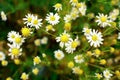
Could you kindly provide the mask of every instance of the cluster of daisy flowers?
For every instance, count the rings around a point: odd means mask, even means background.
[[[100,44],[103,44],[103,40],[105,40],[101,37],[103,37],[101,33],[102,32],[99,32],[96,30],[95,29],[83,28],[84,35],[85,35],[87,39],[90,44],[90,46],[99,47],[100,47]]]
[[[62,11],[62,4],[58,3],[53,6],[56,12],[51,12],[47,13],[45,18],[44,20],[38,17],[40,16],[29,13],[23,18],[24,24],[25,25],[21,30],[21,32],[13,31],[11,31],[9,32],[7,37],[8,37],[9,54],[8,55],[14,60],[16,64],[19,64],[19,57],[23,55],[24,53],[22,49],[23,44],[28,37],[31,37],[32,34],[34,34],[34,30],[44,30],[46,33],[51,35],[54,36],[54,40],[59,44],[59,48],[56,50],[54,50],[52,55],[57,59],[56,61],[64,63],[63,61],[67,59],[67,55],[69,58],[69,55],[72,56],[65,66],[67,66],[72,72],[74,74],[79,76],[80,75],[87,75],[84,69],[84,66],[87,67],[90,65],[101,69],[100,72],[99,69],[95,72],[93,77],[99,79],[101,79],[110,80],[113,75],[120,76],[120,71],[118,70],[114,72],[106,67],[107,62],[106,59],[101,55],[104,55],[104,52],[102,52],[101,47],[104,43],[105,40],[102,31],[103,28],[107,28],[111,27],[111,29],[114,24],[116,28],[116,22],[115,22],[119,14],[119,9],[114,9],[108,14],[110,15],[105,15],[102,13],[98,13],[95,18],[95,23],[97,24],[96,26],[102,29],[94,29],[90,26],[92,28],[89,28],[85,26],[81,32],[80,34],[74,35],[72,31],[71,32],[72,26],[72,21],[76,21],[75,20],[80,18],[83,16],[91,16],[94,20],[94,15],[89,14],[86,13],[87,7],[88,6],[84,3],[86,2],[80,2],[77,0],[70,0],[69,2],[71,5],[71,10],[62,17],[60,17],[60,13],[58,12]],[[46,65],[46,60],[50,63],[48,57],[49,56],[44,53],[42,53],[42,57],[38,55],[33,56],[33,63],[34,69],[33,67],[32,72],[34,75],[38,75],[40,71],[39,67],[38,66],[43,64]],[[39,46],[42,44],[49,44],[48,41],[49,41],[48,37],[44,36],[43,38],[34,40],[34,42],[35,46]],[[89,43],[90,49],[88,49],[84,51],[81,45],[85,43],[81,43],[82,41],[81,36],[83,33],[87,40],[87,43]],[[63,19],[64,23],[63,32],[60,33],[56,35],[55,36],[54,32],[57,33],[57,30],[56,25],[59,25],[61,19],[62,21]],[[30,73],[23,72],[20,77],[20,79],[25,80],[29,80]],[[3,61],[3,65],[7,65],[7,60],[5,63],[5,56],[1,51],[0,54],[0,61]],[[5,12],[1,12],[2,19],[5,21],[7,19],[4,13]],[[112,53],[115,51],[113,47],[110,47],[110,52]],[[45,25],[41,22],[45,20],[47,22]],[[13,78],[9,77],[5,80],[13,80],[11,79]],[[120,36],[118,36],[118,39],[120,39]],[[88,76],[89,79],[89,75],[91,77],[90,73]],[[51,30],[52,32],[52,33],[50,32]],[[95,65],[99,64],[98,65],[98,66]],[[101,66],[103,66],[102,69]],[[96,59],[96,63],[95,61]]]

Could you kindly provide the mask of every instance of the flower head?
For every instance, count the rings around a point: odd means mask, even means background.
[[[34,56],[33,62],[34,60],[34,65],[39,64],[41,61],[40,57],[36,56],[35,58]]]
[[[98,32],[96,29],[96,32],[93,28],[93,31],[89,34],[91,35],[87,36],[88,42],[89,42],[91,46],[97,47],[101,46],[99,45],[104,43],[102,42],[103,40],[101,32]]]
[[[39,73],[39,69],[37,68],[35,68],[32,70],[33,74],[37,75]]]
[[[76,55],[74,58],[76,63],[80,63],[84,62],[84,58],[83,55]]]
[[[5,60],[5,58],[6,58],[4,53],[0,51],[0,61]]]
[[[79,3],[77,4],[77,8],[78,8],[80,13],[83,15],[87,14],[86,13],[87,7],[84,2]]]
[[[62,4],[58,3],[53,6],[55,9],[55,10],[59,12],[61,9],[62,11]]]
[[[42,19],[38,19],[38,17],[36,16],[34,16],[31,22],[31,27],[36,27],[34,28],[39,29],[40,26],[41,28],[42,23],[42,21],[41,23]]]
[[[60,60],[64,58],[64,54],[63,51],[59,50],[55,50],[57,51],[54,51],[54,55],[56,59]]]
[[[98,77],[96,78],[101,79],[103,77],[102,74],[96,73],[95,72],[95,77]]]
[[[73,53],[76,49],[77,47],[80,43],[78,39],[78,38],[77,36],[75,40],[71,39],[68,41],[69,42],[65,44],[66,48],[65,47],[66,52],[71,53]]]
[[[59,44],[61,48],[62,47],[63,48],[66,43],[71,39],[69,34],[67,33],[66,32],[65,30],[64,33],[63,33],[58,37],[56,37],[56,41],[61,43]]]
[[[46,27],[46,31],[55,31],[55,30],[52,25],[47,25]]]
[[[7,19],[6,15],[3,10],[2,12],[1,10],[1,17],[3,21],[6,21]]]
[[[72,68],[74,74],[83,74],[83,70],[78,67],[73,67],[75,68]]]
[[[11,56],[12,59],[17,58],[21,55],[22,55],[22,50],[19,45],[13,44],[12,45],[10,44],[7,45],[10,47],[9,52],[11,52],[7,55]]]
[[[72,6],[76,6],[78,2],[78,0],[70,0],[70,2]]]
[[[67,14],[66,16],[65,14],[64,20],[66,23],[71,21],[72,17],[71,19],[71,15]]]
[[[22,35],[26,37],[30,35],[31,33],[32,35],[31,29],[26,27],[22,28],[21,31]]]
[[[100,27],[104,27],[103,28],[107,26],[111,26],[110,23],[111,22],[108,17],[107,15],[101,14],[99,12],[99,16],[95,16],[97,17],[96,23],[97,22],[99,26],[100,24]]]
[[[114,75],[110,73],[109,70],[104,70],[103,72],[103,76],[104,76],[106,80],[109,80],[111,77],[112,76]]]
[[[46,22],[47,20],[49,24],[50,22],[51,25],[55,25],[59,23],[59,21],[60,17],[59,17],[58,13],[54,14],[50,12],[51,13],[47,14],[46,18]]]
[[[14,42],[15,38],[15,37],[19,35],[20,34],[15,31],[10,31],[7,36],[8,38],[9,43],[10,42]]]
[[[28,13],[28,14],[24,16],[26,17],[22,19],[26,22],[23,23],[28,25],[26,26],[31,26],[31,23],[34,17],[33,14]]]
[[[28,76],[30,76],[24,72],[23,74],[22,72],[21,79],[24,80],[28,80]]]
[[[85,36],[89,36],[91,32],[91,29],[85,27],[85,29],[84,27],[82,33],[83,31]]]

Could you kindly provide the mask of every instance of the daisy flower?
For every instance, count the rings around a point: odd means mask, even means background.
[[[80,13],[83,15],[87,14],[86,13],[87,8],[84,2],[79,3],[77,4],[77,8],[78,8]]]
[[[58,3],[53,6],[55,9],[55,10],[59,12],[61,9],[62,11],[62,4]]]
[[[104,70],[103,72],[103,76],[104,76],[106,80],[110,80],[111,76],[112,76],[114,75],[110,73],[109,70]]]
[[[99,57],[101,55],[101,51],[99,49],[95,49],[92,55],[97,56],[95,57]]]
[[[73,67],[75,68],[72,68],[73,73],[76,74],[82,74],[83,72],[83,70],[78,67]]]
[[[67,14],[66,16],[65,14],[64,20],[66,23],[71,21],[71,15]]]
[[[77,8],[72,8],[70,15],[72,20],[74,20],[79,17],[79,12]]]
[[[86,26],[85,29],[84,27],[82,33],[83,31],[85,36],[89,36],[91,32],[91,29],[87,28]]]
[[[109,13],[109,16],[111,21],[115,21],[116,20],[118,15],[119,15],[119,10],[118,9],[114,9],[113,11]]]
[[[51,12],[49,14],[48,13],[46,17],[46,21],[48,21],[48,23],[52,24],[50,25],[55,25],[59,23],[59,21],[60,17],[59,17],[58,13],[54,14]]]
[[[1,65],[3,66],[7,66],[8,65],[8,61],[6,60],[2,60]]]
[[[64,25],[64,29],[67,31],[70,31],[71,29],[71,23],[67,22],[69,23],[65,23]]]
[[[7,77],[6,80],[13,80],[11,77]]]
[[[99,12],[99,16],[95,16],[97,17],[96,23],[97,22],[99,26],[100,24],[100,27],[104,27],[103,28],[107,26],[111,26],[110,22],[111,22],[108,17],[107,15],[101,14]]]
[[[48,42],[48,36],[47,38],[46,36],[41,39],[41,44],[47,44]]]
[[[3,10],[2,12],[1,10],[1,19],[4,21],[8,20],[7,19],[6,15]]]
[[[16,35],[14,40],[13,43],[14,44],[21,46],[23,43],[25,39],[25,38],[20,35]]]
[[[76,6],[78,2],[78,0],[70,0],[70,2],[72,6]]]
[[[101,79],[103,77],[102,74],[96,73],[95,72],[95,77],[98,77],[96,78]]]
[[[67,34],[65,30],[64,33],[63,33],[58,37],[56,37],[56,41],[61,43],[58,44],[60,45],[59,46],[63,48],[66,43],[71,39],[69,34],[68,33]]]
[[[64,58],[64,54],[63,51],[59,50],[55,50],[57,51],[54,51],[54,55],[56,59],[60,60]]]
[[[66,48],[65,47],[66,52],[71,53],[73,53],[76,49],[76,48],[80,43],[78,39],[78,38],[77,36],[75,40],[71,39],[65,44]]]
[[[42,22],[41,24],[42,19],[38,19],[38,17],[36,16],[34,16],[31,22],[31,27],[36,27],[34,28],[39,29],[40,26],[41,28]]]
[[[116,38],[120,40],[120,31],[118,34],[118,38]]]
[[[15,36],[19,35],[20,34],[15,31],[10,31],[7,36],[8,38],[9,43],[10,42],[14,42]]]
[[[39,56],[35,56],[37,57],[34,57],[33,62],[34,60],[34,65],[38,64],[42,61],[41,60]]]
[[[26,26],[31,26],[31,22],[34,17],[33,14],[28,13],[28,14],[24,16],[26,17],[22,19],[26,22],[23,23],[28,25]]]
[[[24,72],[23,74],[22,72],[21,79],[24,80],[28,80],[29,78],[28,77],[29,75]]]
[[[0,51],[0,61],[5,60],[5,58],[6,58],[4,53]]]
[[[47,25],[46,27],[46,31],[55,31],[55,30],[52,25]]]
[[[79,8],[80,13],[84,16],[85,14],[86,16],[86,10],[88,9],[81,7],[83,8]]]
[[[87,38],[89,43],[90,43],[91,46],[98,47],[101,45],[99,44],[103,44],[103,38],[101,37],[103,37],[101,33],[102,32],[98,32],[96,29],[96,32],[93,28],[93,30],[88,37],[87,35],[86,38]]]
[[[73,68],[74,67],[74,63],[75,62],[72,61],[68,62],[67,66],[70,68]]]
[[[84,62],[84,60],[83,55],[76,55],[74,58],[74,59],[76,63],[80,63]]]
[[[34,75],[38,75],[39,71],[39,69],[38,68],[34,68],[32,71],[32,72]]]
[[[41,44],[41,40],[39,39],[38,39],[34,40],[35,47],[36,46],[40,46]]]
[[[21,32],[24,37],[26,37],[30,36],[31,33],[32,35],[31,29],[26,27],[25,27],[21,29]]]
[[[10,46],[9,52],[11,52],[7,55],[11,56],[12,59],[17,58],[21,55],[22,55],[22,49],[20,48],[21,47],[15,44],[10,45],[12,44],[8,44],[9,48]]]

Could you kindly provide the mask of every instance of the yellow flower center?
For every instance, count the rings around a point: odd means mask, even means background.
[[[52,30],[53,29],[52,25],[48,25],[47,28],[48,30]]]
[[[28,79],[27,78],[27,75],[26,74],[22,74],[21,78],[24,80]]]
[[[74,62],[70,61],[68,64],[68,66],[69,68],[73,68],[74,66]]]
[[[96,49],[95,52],[95,54],[100,55],[101,53],[102,52],[98,49]]]
[[[14,62],[16,65],[20,64],[20,60],[18,59],[14,59]]]
[[[98,40],[98,36],[97,35],[93,35],[92,38],[93,41],[97,41]]]
[[[106,22],[107,21],[107,17],[103,16],[99,19],[103,22]]]
[[[61,36],[61,42],[68,42],[69,38],[68,35],[64,34]]]
[[[61,54],[59,53],[57,53],[57,57],[60,58],[61,56]]]
[[[28,22],[31,22],[32,18],[30,16],[28,19]]]
[[[64,28],[66,31],[70,31],[71,27],[71,23],[65,23]]]
[[[61,8],[61,4],[58,3],[54,6],[57,8]]]
[[[4,56],[0,55],[0,59],[1,58]]]
[[[77,60],[81,60],[82,56],[78,56],[77,59]]]
[[[51,16],[50,19],[51,21],[55,21],[55,17],[53,16]]]
[[[83,74],[83,70],[78,68],[75,68],[75,73],[79,74]]]
[[[38,74],[39,70],[40,69],[36,68],[31,71],[36,75]]]
[[[37,19],[33,21],[33,24],[38,24],[38,20]]]
[[[18,55],[20,51],[19,50],[18,48],[13,48],[11,52],[12,52],[13,55]]]
[[[15,35],[11,35],[11,38],[15,38]]]
[[[106,72],[106,76],[109,76],[110,73],[108,72]]]
[[[29,36],[30,34],[30,29],[28,28],[22,28],[22,30],[21,31],[23,36]]]
[[[21,43],[21,37],[16,37],[15,40],[16,43]]]
[[[39,57],[35,57],[34,60],[35,63],[38,64],[41,62],[40,58]]]
[[[100,60],[100,64],[103,65],[107,64],[106,63],[106,61],[107,60],[104,59]]]
[[[90,29],[87,29],[86,32],[88,35],[90,33]]]
[[[102,75],[98,74],[96,75],[99,80],[101,77],[101,76]]]
[[[71,44],[72,49],[73,48],[76,48],[78,46],[78,42],[77,41],[73,41]]]
[[[2,66],[7,66],[8,62],[9,61],[3,60],[2,59],[2,64],[1,62]]]
[[[79,8],[82,6],[81,3],[79,3],[76,5],[78,9]]]
[[[72,18],[77,17],[77,14],[76,13],[72,13],[71,17],[72,15]]]
[[[5,79],[7,80],[14,80],[10,77],[9,77],[7,78]]]
[[[79,1],[77,0],[72,0],[73,3],[77,3]]]

